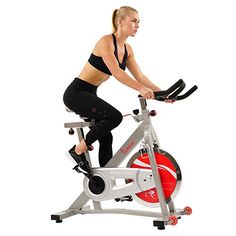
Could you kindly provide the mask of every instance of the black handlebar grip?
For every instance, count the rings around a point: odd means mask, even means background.
[[[185,82],[181,79],[179,80],[173,85],[168,89],[167,90],[159,91],[154,93],[156,97],[166,96],[166,97],[171,93],[173,92]]]
[[[173,93],[168,96],[168,99],[172,100],[176,98],[177,96],[178,95],[182,92],[186,85],[184,82],[183,82],[178,89],[176,89]]]
[[[192,94],[192,93],[198,89],[198,88],[195,84],[191,89],[186,92],[185,94],[177,96],[175,99],[176,100],[181,100],[186,98]]]
[[[185,86],[185,82],[181,79],[179,79],[176,83],[169,88],[169,89],[156,92],[154,92],[155,99],[159,101],[165,101],[166,99],[175,100],[181,100],[186,98],[191,95],[194,91],[198,89],[198,88],[196,85],[194,86],[184,94],[182,95],[178,95],[184,90]],[[138,95],[138,97],[143,97],[140,95]]]
[[[163,97],[155,96],[155,99],[159,101],[165,101],[166,99],[166,97]]]

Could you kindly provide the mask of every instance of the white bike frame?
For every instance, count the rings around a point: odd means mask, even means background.
[[[170,197],[168,204],[166,201],[157,165],[153,148],[154,146],[159,148],[159,143],[158,138],[154,129],[152,125],[151,118],[149,112],[147,108],[146,100],[140,96],[141,114],[133,116],[136,121],[141,123],[137,128],[124,143],[109,162],[105,165],[106,170],[117,168],[128,156],[134,149],[142,141],[147,151],[150,161],[153,178],[158,195],[159,200],[160,204],[161,212],[145,211],[136,210],[128,209],[103,209],[100,201],[93,201],[84,190],[80,195],[72,204],[67,210],[51,215],[51,219],[59,223],[64,219],[72,216],[78,214],[104,214],[109,213],[136,215],[151,217],[157,218],[154,221],[154,226],[160,227],[160,229],[169,224],[173,224],[173,222],[169,216],[174,216],[178,218],[182,215],[186,215],[186,211],[183,209],[176,209],[173,201]],[[83,140],[83,133],[82,128],[84,127],[93,125],[94,120],[90,122],[81,122],[65,123],[65,128],[76,128],[79,140]],[[93,210],[90,206],[86,206],[87,202],[91,199],[93,203]],[[88,151],[86,156],[90,163],[91,163]],[[120,171],[125,171],[126,168],[119,168]],[[98,170],[101,168],[97,168]]]

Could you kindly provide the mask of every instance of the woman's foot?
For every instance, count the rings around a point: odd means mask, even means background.
[[[76,145],[75,145],[68,151],[70,155],[73,159],[75,161],[76,165],[73,169],[74,169],[79,172],[83,173],[85,175],[89,178],[92,176],[92,171],[88,161],[87,160],[85,154],[83,153],[79,155],[75,152],[75,149]]]

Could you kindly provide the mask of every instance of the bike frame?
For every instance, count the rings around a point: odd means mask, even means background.
[[[90,209],[90,206],[85,206],[90,199],[85,193],[84,190],[66,211],[64,211],[51,215],[51,219],[60,222],[64,219],[72,216],[78,214],[96,214],[113,213],[135,215],[147,216],[151,217],[155,217],[157,223],[170,224],[169,220],[169,216],[172,215],[179,216],[184,214],[184,210],[175,210],[174,202],[170,199],[167,205],[165,198],[162,186],[160,177],[157,166],[153,149],[154,146],[159,147],[159,143],[158,138],[154,129],[152,125],[151,118],[147,109],[146,100],[140,96],[141,115],[136,115],[132,117],[138,122],[142,122],[137,128],[124,143],[109,162],[107,164],[104,168],[114,168],[119,166],[123,162],[139,143],[143,140],[143,144],[147,149],[149,157],[154,180],[160,203],[161,213],[159,212],[142,211],[127,209],[102,209],[101,202],[93,201],[93,208],[95,209]],[[83,134],[82,127],[90,126],[94,124],[92,120],[91,122],[81,122],[65,123],[65,128],[76,128],[79,140],[83,140]],[[88,151],[86,154],[87,158],[91,163]]]
[[[176,225],[181,215],[190,215],[192,211],[191,207],[186,207],[183,209],[176,209],[173,202],[172,197],[168,198],[168,204],[164,194],[160,176],[155,157],[154,150],[160,146],[156,133],[152,125],[150,117],[151,115],[147,109],[146,101],[143,97],[139,96],[141,108],[141,115],[136,115],[132,117],[138,122],[142,122],[139,126],[124,143],[113,157],[107,164],[104,169],[101,168],[95,168],[93,169],[102,172],[105,168],[109,172],[108,176],[112,177],[111,172],[118,173],[120,170],[120,176],[126,177],[127,168],[118,168],[121,163],[125,160],[130,153],[142,140],[149,157],[154,182],[158,195],[161,211],[162,212],[155,212],[125,209],[102,209],[101,203],[102,199],[96,201],[91,199],[93,203],[93,209],[90,209],[90,205],[86,206],[87,203],[90,199],[84,190],[67,210],[51,215],[51,220],[55,220],[59,224],[62,220],[77,214],[124,214],[145,216],[150,217],[154,217],[157,219],[153,221],[153,225],[158,227],[158,229],[165,229],[165,225]],[[164,101],[167,99],[182,100],[190,96],[194,91],[198,89],[196,85],[183,94],[179,95],[185,87],[185,82],[181,79],[169,88],[170,89],[154,92],[155,99],[159,101]],[[81,141],[84,137],[82,127],[90,127],[95,124],[93,119],[91,122],[81,122],[65,123],[65,128],[76,128],[79,140]],[[86,153],[87,160],[91,163],[90,157],[88,151]]]

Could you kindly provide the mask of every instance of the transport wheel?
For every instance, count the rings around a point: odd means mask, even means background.
[[[178,220],[176,216],[173,215],[169,217],[170,224],[174,226],[178,223]]]
[[[187,206],[187,207],[184,208],[184,211],[186,215],[191,215],[192,213],[192,208]]]

